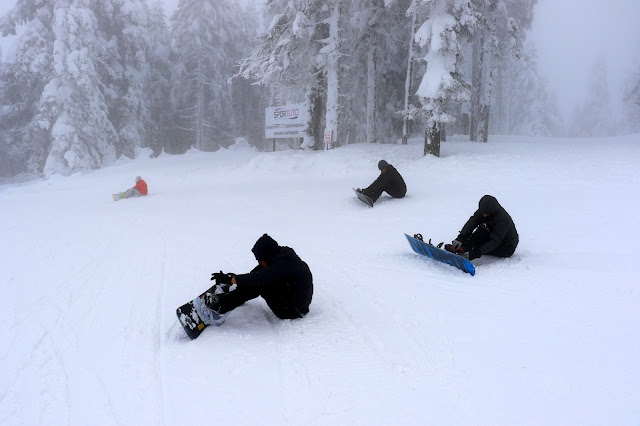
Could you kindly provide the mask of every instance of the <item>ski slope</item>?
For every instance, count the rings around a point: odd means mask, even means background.
[[[423,157],[419,139],[408,146],[360,144],[323,152],[299,151],[258,152],[244,148],[124,161],[101,170],[0,187],[1,258],[0,279],[0,425],[100,424],[367,425],[481,424],[528,425],[606,424],[631,425],[640,423],[640,281],[637,272],[640,206],[640,135],[606,139],[561,139],[494,137],[488,145],[458,141],[443,143],[441,158]],[[282,245],[293,247],[314,273],[315,294],[309,315],[301,320],[278,320],[258,298],[231,312],[222,328],[209,327],[196,341],[189,340],[176,319],[175,309],[210,286],[213,271],[245,273],[256,265],[250,247],[266,231]],[[494,195],[512,216],[520,234],[520,247],[511,259],[478,258],[475,277],[413,253],[403,234],[420,233],[436,242],[453,240],[484,194]],[[407,198],[396,200],[383,196],[372,209],[357,201],[351,187],[367,187],[377,176],[378,160],[385,159],[399,170],[408,185]],[[150,196],[113,202],[110,194],[133,186],[136,174],[148,181]]]

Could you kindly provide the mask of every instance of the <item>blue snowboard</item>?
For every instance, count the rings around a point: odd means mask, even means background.
[[[475,268],[472,263],[463,257],[449,252],[445,250],[405,234],[405,235],[411,246],[414,252],[438,261],[448,264],[472,275],[475,275]]]

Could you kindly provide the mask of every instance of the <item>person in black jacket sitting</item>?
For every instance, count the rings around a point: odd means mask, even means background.
[[[357,191],[368,197],[375,203],[382,193],[382,192],[386,192],[391,196],[395,198],[403,198],[406,193],[406,185],[402,177],[395,168],[384,160],[380,160],[378,164],[378,168],[381,172],[378,178],[368,187],[364,189],[357,189]]]
[[[292,248],[278,245],[276,241],[265,233],[256,242],[252,250],[259,264],[251,272],[244,274],[223,273],[222,271],[212,274],[212,279],[217,282],[205,295],[204,300],[206,307],[213,311],[216,325],[222,322],[225,314],[242,305],[247,301],[261,296],[275,315],[281,319],[303,318],[308,312],[313,293],[313,283],[312,274],[308,266],[295,252]]]
[[[479,202],[479,208],[469,219],[463,227],[458,236],[452,243],[444,245],[446,250],[463,256],[469,260],[478,258],[485,254],[501,257],[510,257],[514,253],[519,241],[519,236],[512,218],[492,195],[484,195]]]

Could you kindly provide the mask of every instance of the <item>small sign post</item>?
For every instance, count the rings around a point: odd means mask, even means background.
[[[325,150],[329,150],[331,148],[332,138],[332,131],[328,129],[325,129],[324,136],[324,140]]]

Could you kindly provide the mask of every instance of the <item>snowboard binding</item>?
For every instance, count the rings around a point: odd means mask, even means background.
[[[423,236],[419,233],[416,234],[412,237],[420,241],[424,242]],[[438,248],[442,248],[443,242],[440,242],[436,247]],[[431,240],[430,238],[427,244],[433,246],[435,245],[431,242]]]
[[[455,250],[454,246],[451,244],[445,244],[444,247],[445,250],[452,253],[460,255],[465,252],[464,248],[462,247],[461,247],[457,250]]]
[[[436,245],[435,246],[432,242],[430,238],[427,244],[436,247],[440,249],[442,248],[448,252],[464,257],[468,260],[468,257],[463,255],[466,251],[462,246],[457,250],[455,250],[452,244],[444,244],[444,242],[441,242]],[[412,236],[417,240],[424,242],[424,237],[419,233],[417,233]]]

